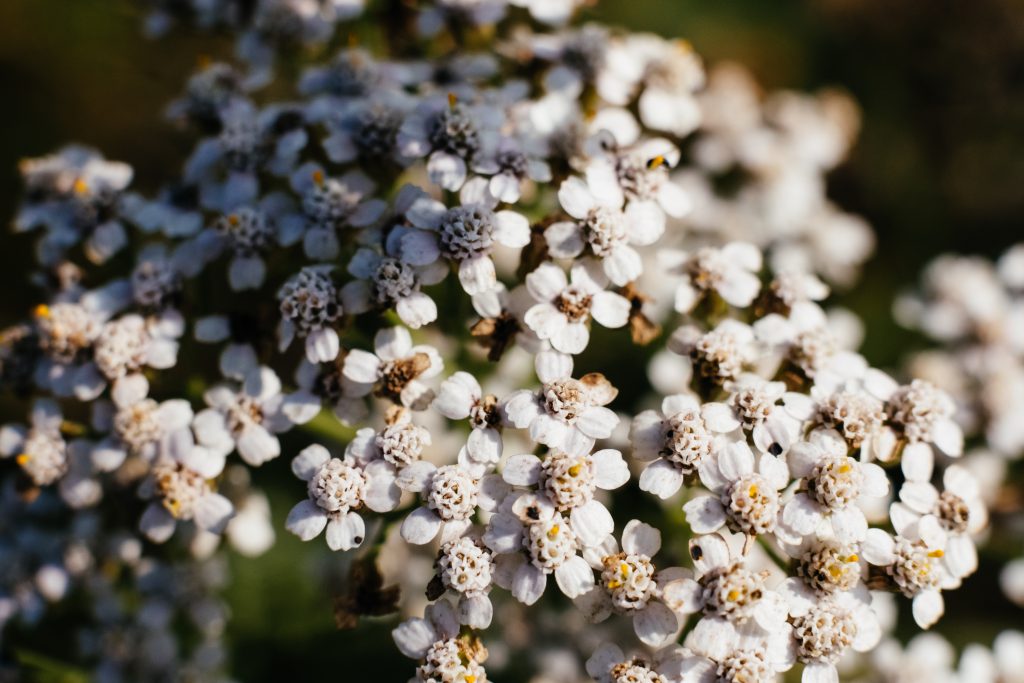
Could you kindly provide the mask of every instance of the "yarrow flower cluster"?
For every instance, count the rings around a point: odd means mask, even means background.
[[[827,201],[823,175],[842,160],[858,128],[855,106],[838,93],[759,95],[744,71],[705,67],[688,43],[570,23],[580,0],[447,0],[389,4],[389,53],[351,45],[302,70],[293,102],[272,102],[262,95],[278,55],[321,55],[370,11],[361,0],[150,1],[149,31],[167,31],[173,17],[236,31],[241,65],[207,64],[167,113],[199,137],[181,172],[151,198],[133,191],[131,167],[77,146],[22,164],[27,194],[14,228],[40,231],[37,279],[44,291],[26,304],[26,320],[0,334],[0,381],[31,400],[28,419],[0,428],[0,455],[7,459],[0,491],[0,626],[15,617],[29,624],[75,586],[90,590],[99,623],[87,653],[112,680],[154,680],[171,655],[135,666],[130,653],[101,651],[116,628],[132,643],[151,644],[191,598],[152,585],[162,569],[200,572],[218,562],[221,537],[246,556],[274,544],[268,499],[252,482],[278,482],[294,499],[283,527],[305,542],[323,535],[329,551],[356,551],[345,566],[353,595],[336,601],[339,626],[402,610],[392,636],[422,683],[482,683],[545,629],[569,633],[584,623],[608,640],[630,627],[646,651],[572,632],[581,656],[546,681],[587,675],[601,683],[763,682],[799,666],[805,683],[835,681],[840,661],[874,650],[879,671],[909,654],[890,641],[886,593],[907,599],[917,626],[928,629],[944,615],[944,596],[974,572],[989,519],[991,458],[964,456],[965,442],[981,434],[1008,460],[1023,452],[1024,252],[1017,246],[994,267],[976,260],[945,260],[928,271],[923,292],[900,300],[899,316],[952,348],[916,358],[902,383],[858,355],[847,315],[824,307],[832,286],[849,286],[874,245],[869,227]],[[189,671],[202,681],[227,615],[218,602],[197,600],[193,616],[203,644]],[[110,608],[112,569],[123,565],[138,584],[144,614]],[[964,654],[965,671],[1005,667],[1006,634],[995,649]],[[193,565],[159,565],[166,545],[186,548]],[[207,576],[188,584],[202,596],[219,582]],[[73,521],[67,531],[52,532],[54,509]],[[490,661],[480,631],[495,632]],[[35,545],[32,524],[55,539]],[[1022,595],[1019,566],[1006,581]],[[145,649],[177,653],[174,642]],[[106,277],[122,259],[129,272]]]

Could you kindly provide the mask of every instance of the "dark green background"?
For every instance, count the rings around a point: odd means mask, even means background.
[[[808,89],[834,84],[848,89],[863,109],[863,129],[851,159],[830,177],[830,194],[843,208],[864,215],[876,229],[879,248],[855,291],[840,298],[867,320],[868,336],[864,350],[870,361],[887,368],[921,341],[892,324],[889,309],[893,293],[914,282],[921,267],[937,254],[952,250],[994,255],[1024,236],[1024,2],[1005,0],[771,0],[607,0],[590,14],[610,23],[687,38],[709,62],[732,58],[748,65],[765,86]],[[72,140],[94,145],[109,158],[125,160],[136,168],[136,187],[150,190],[179,167],[193,140],[164,124],[160,115],[167,101],[177,94],[200,54],[221,57],[231,53],[227,36],[179,30],[170,38],[152,42],[140,35],[141,13],[131,0],[1,0],[0,13],[0,215],[13,217],[20,188],[16,167],[19,158],[44,154]],[[311,680],[322,675],[345,681],[354,670],[376,681],[403,681],[412,669],[385,641],[390,622],[343,635],[334,631],[329,600],[319,580],[297,558],[328,557],[321,543],[303,545],[282,530],[281,519],[295,499],[296,488],[270,487],[280,538],[274,551],[260,560],[233,560],[234,582],[228,596],[235,614],[230,631],[238,680]],[[988,639],[1000,628],[1022,622],[1023,613],[1004,604],[995,588],[997,565],[987,560],[981,571],[948,598],[949,613],[938,629],[958,643]],[[38,296],[26,284],[26,267],[31,257],[31,237],[5,235],[0,250],[0,323],[7,325],[28,312]],[[32,639],[59,658],[69,644]],[[0,419],[13,419],[17,405],[5,397],[0,404]],[[993,556],[1020,554],[1020,540],[997,548]]]

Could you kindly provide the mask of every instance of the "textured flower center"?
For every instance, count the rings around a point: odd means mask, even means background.
[[[373,276],[373,288],[374,296],[378,303],[384,305],[394,303],[411,295],[417,288],[416,275],[413,268],[399,260],[391,257],[384,257]]]
[[[749,474],[737,480],[727,487],[722,496],[722,502],[728,514],[730,524],[735,530],[748,534],[762,534],[771,532],[775,527],[779,506],[778,492],[765,478],[757,474]]]
[[[589,316],[592,300],[592,296],[582,289],[576,286],[570,286],[564,290],[556,299],[554,303],[555,307],[571,322],[578,322],[585,319]]]
[[[620,610],[636,610],[644,608],[658,589],[654,579],[655,569],[649,557],[641,554],[627,554],[623,552],[603,558],[604,568],[601,575],[601,581],[612,600],[613,605]]]
[[[826,328],[816,329],[799,333],[795,338],[789,348],[787,354],[788,359],[802,370],[807,377],[813,379],[826,360],[834,355],[839,350],[834,337]]]
[[[398,467],[403,467],[420,459],[424,448],[431,443],[431,437],[428,430],[409,421],[402,421],[388,426],[376,435],[375,443],[386,461]]]
[[[922,543],[914,543],[904,539],[897,539],[895,550],[895,559],[892,565],[887,567],[887,572],[906,597],[912,597],[922,590],[938,587],[940,578],[936,562],[944,553],[940,550],[929,551]]]
[[[797,563],[797,573],[808,586],[821,593],[832,593],[838,591],[848,591],[854,589],[859,582],[861,573],[858,557],[853,547],[845,547],[833,544],[825,544],[808,551]]]
[[[241,171],[252,171],[266,155],[266,151],[259,128],[255,120],[247,116],[228,116],[222,121],[223,126],[218,139],[226,162],[231,168]]]
[[[759,648],[754,650],[747,650],[733,651],[718,664],[717,672],[718,680],[722,683],[768,683],[776,679],[775,671],[770,667],[767,654],[763,649]]]
[[[432,644],[424,657],[424,662],[416,669],[416,680],[425,683],[487,683],[486,672],[457,639],[448,639]]]
[[[778,397],[770,393],[761,386],[756,384],[738,389],[731,399],[732,405],[738,414],[745,429],[750,430],[763,423],[771,415]]]
[[[542,393],[546,409],[549,414],[560,419],[568,424],[572,424],[584,409],[588,406],[585,389],[581,383],[577,380],[571,378],[544,384]]]
[[[797,657],[804,662],[822,661],[834,664],[852,643],[856,635],[857,628],[853,613],[830,603],[817,603],[810,608],[807,613],[793,619],[793,631],[797,644]]]
[[[702,460],[711,453],[712,439],[699,412],[694,409],[668,417],[664,422],[665,440],[661,455],[671,462],[685,475],[694,473]]]
[[[358,204],[361,196],[336,179],[324,178],[318,173],[313,185],[305,194],[302,202],[303,210],[309,219],[318,226],[329,228],[341,227]]]
[[[866,394],[845,392],[831,395],[820,404],[819,417],[821,423],[842,433],[850,446],[856,448],[860,446],[864,439],[880,427],[885,417],[881,402]]]
[[[509,174],[519,179],[525,179],[528,175],[528,161],[525,155],[521,151],[512,149],[513,150],[503,150],[497,154],[496,161],[500,173]]]
[[[364,473],[350,461],[337,458],[332,458],[321,466],[308,483],[308,491],[311,499],[320,507],[327,512],[343,514],[361,508],[367,483]]]
[[[961,534],[966,532],[969,524],[970,510],[965,500],[959,496],[949,491],[943,491],[940,495],[936,504],[936,514],[940,521],[946,529],[952,532]]]
[[[390,157],[395,146],[398,131],[402,122],[402,117],[400,113],[389,108],[381,106],[373,106],[362,113],[353,135],[353,140],[361,159],[379,161]]]
[[[630,156],[618,156],[616,164],[616,171],[619,182],[629,201],[635,200],[642,201],[656,198],[661,187],[668,180],[668,170],[663,161],[653,163]]]
[[[578,548],[578,541],[575,534],[561,514],[556,513],[552,518],[545,522],[538,522],[527,525],[524,543],[534,566],[546,573],[552,572],[574,556]]]
[[[616,247],[628,241],[625,219],[621,211],[599,206],[591,210],[581,224],[584,236],[596,256],[603,257],[609,256]]]
[[[685,270],[688,275],[694,287],[704,291],[716,289],[723,280],[726,269],[728,265],[720,250],[710,247],[705,247],[696,251],[686,264]]]
[[[123,377],[130,372],[137,370],[144,364],[150,340],[144,320],[136,316],[130,316],[104,324],[102,332],[95,345],[94,358],[97,366],[104,375],[111,380]]]
[[[210,487],[207,481],[197,473],[172,460],[162,459],[153,466],[153,475],[157,492],[165,509],[173,516],[178,519],[188,520],[193,517],[198,500],[210,492]]]
[[[241,208],[223,217],[217,222],[216,229],[230,239],[232,248],[235,253],[242,256],[250,256],[266,249],[271,243],[274,233],[273,228],[263,212],[250,208]]]
[[[434,474],[427,500],[429,507],[435,511],[442,520],[447,521],[468,519],[474,513],[477,503],[477,481],[456,465],[447,465],[439,468]]]
[[[278,293],[281,315],[294,324],[299,335],[304,336],[309,333],[329,326],[340,317],[342,311],[338,298],[338,292],[329,273],[322,269],[314,267],[307,267],[287,280]]]
[[[229,431],[237,438],[247,426],[255,424],[260,425],[264,419],[262,406],[260,402],[254,398],[243,393],[239,393],[234,402],[225,413],[225,417]]]
[[[951,418],[955,410],[952,400],[943,392],[927,381],[917,379],[908,386],[901,387],[889,400],[886,408],[892,423],[899,428],[910,443],[929,442],[934,426],[939,422]]]
[[[100,333],[103,326],[85,308],[77,304],[65,303],[58,303],[51,306],[42,305],[36,308],[35,315],[42,349],[55,360],[63,362],[71,362],[81,352],[91,346]]]
[[[729,567],[715,570],[702,579],[704,609],[706,614],[726,618],[736,622],[746,621],[751,615],[755,606],[762,597],[764,588],[764,575],[755,574],[736,564]]]
[[[182,278],[166,259],[148,259],[138,264],[132,272],[131,279],[134,300],[141,306],[152,308],[162,308],[171,302],[180,291],[182,286]]]
[[[694,345],[690,353],[691,359],[694,365],[694,369],[699,376],[718,385],[736,377],[742,372],[744,361],[735,336],[727,330],[716,329],[709,332],[700,337]]]
[[[488,253],[493,245],[494,215],[491,211],[481,206],[467,205],[452,208],[447,211],[440,225],[440,241],[442,250],[448,258],[459,261]]]
[[[429,129],[429,140],[433,149],[447,152],[465,159],[469,159],[475,154],[479,147],[479,135],[476,126],[468,109],[459,102],[438,112]]]
[[[17,456],[17,462],[37,486],[46,486],[56,481],[67,472],[68,464],[65,442],[58,430],[31,429],[22,447],[22,453]]]
[[[445,586],[449,589],[468,595],[485,593],[490,587],[493,564],[491,552],[469,538],[463,537],[442,546],[438,564],[439,573]]]
[[[630,661],[617,664],[613,667],[610,673],[610,679],[611,683],[667,683],[667,679],[651,669],[647,663],[639,659],[635,659]]]
[[[858,498],[863,480],[863,473],[854,460],[844,455],[829,455],[813,469],[807,481],[808,494],[821,505],[832,510],[842,509],[855,502]]]
[[[553,451],[543,460],[543,487],[549,498],[559,511],[566,511],[583,505],[592,499],[595,487],[593,466],[588,455],[572,455],[559,451]]]
[[[121,440],[133,453],[139,453],[148,445],[158,442],[164,433],[157,415],[158,404],[155,400],[148,398],[118,410],[114,417],[114,429]]]

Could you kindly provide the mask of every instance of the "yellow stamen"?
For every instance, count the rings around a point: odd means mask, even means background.
[[[237,227],[240,222],[240,217],[236,214],[230,214],[227,218],[228,222],[232,227]]]
[[[658,168],[666,163],[666,158],[662,155],[657,155],[651,159],[647,162],[647,166],[649,170],[654,170]]]
[[[31,458],[27,453],[21,453],[16,457],[16,461],[19,466],[23,466],[27,464]]]
[[[34,312],[35,317],[42,318],[49,318],[51,313],[50,312],[50,308],[45,304],[40,304],[35,307]]]
[[[737,600],[739,596],[739,592],[736,590],[731,590],[727,595],[727,601],[733,602]]]
[[[575,464],[568,469],[568,474],[572,477],[576,477],[579,475],[581,468],[581,464]]]
[[[858,562],[859,558],[857,554],[852,554],[847,557],[845,561],[849,563],[851,563]]]
[[[941,549],[937,549],[928,553],[928,556],[932,558],[940,558],[944,556],[944,551]]]
[[[475,683],[476,679],[477,678],[473,675],[465,675],[464,679],[466,683]]]
[[[324,183],[324,175],[323,170],[317,169],[312,172],[312,178],[315,184],[319,186]]]
[[[88,193],[89,187],[85,180],[79,178],[74,181],[73,190],[76,194],[81,195]]]
[[[621,586],[622,582],[613,579],[608,581],[606,587],[613,590]]]
[[[848,462],[844,462],[839,468],[839,472],[843,474],[847,473],[851,471],[852,467]]]
[[[554,525],[548,530],[547,535],[549,539],[554,539],[558,534],[560,530],[559,524]]]
[[[453,92],[449,92],[447,98],[448,96],[448,103],[451,108],[455,107],[458,101],[457,95]]]
[[[620,572],[624,577],[628,577],[630,573],[630,569],[629,565],[623,562],[624,563],[620,563]]]
[[[829,565],[828,570],[829,574],[836,580],[842,573],[842,569],[835,565]]]
[[[759,490],[757,484],[752,484],[748,490],[748,495],[752,498],[758,495]]]

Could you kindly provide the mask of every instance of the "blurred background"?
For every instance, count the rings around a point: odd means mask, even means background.
[[[1017,0],[903,0],[894,3],[877,0],[605,0],[588,14],[607,23],[689,39],[708,63],[735,59],[750,68],[765,88],[811,90],[828,85],[848,90],[864,113],[861,133],[850,159],[830,177],[830,195],[845,210],[865,216],[877,232],[878,246],[855,291],[839,297],[866,321],[868,335],[863,351],[872,364],[889,368],[922,342],[891,322],[892,294],[914,283],[922,266],[941,252],[956,251],[995,256],[1024,235],[1024,3]],[[0,122],[0,216],[13,217],[21,188],[16,165],[22,157],[39,156],[75,140],[100,149],[107,158],[128,161],[136,170],[136,188],[147,191],[180,166],[194,139],[168,126],[160,116],[166,103],[177,94],[200,56],[227,57],[232,49],[229,37],[178,28],[172,37],[154,42],[142,37],[142,11],[130,0],[3,0],[0,4],[0,74],[5,100]],[[342,635],[335,631],[330,598],[318,576],[297,577],[298,559],[316,552],[323,563],[331,561],[321,543],[304,545],[283,531],[283,517],[295,499],[294,487],[268,489],[280,536],[273,552],[257,560],[232,559],[230,640],[236,678],[244,681],[312,678],[317,673],[358,671],[379,681],[399,681],[412,670],[386,640],[391,622],[372,624]],[[947,616],[937,628],[954,642],[984,641],[1001,628],[1024,624],[1024,613],[1007,606],[996,589],[996,569],[989,562],[958,591],[949,595]],[[26,315],[37,299],[25,281],[33,236],[4,235],[0,252],[0,327]],[[31,644],[34,651],[60,659],[60,643],[50,638]],[[0,404],[0,422],[8,422],[21,408],[5,397]],[[64,680],[53,666],[33,680]],[[1021,548],[1005,548],[996,553],[1019,554]]]

